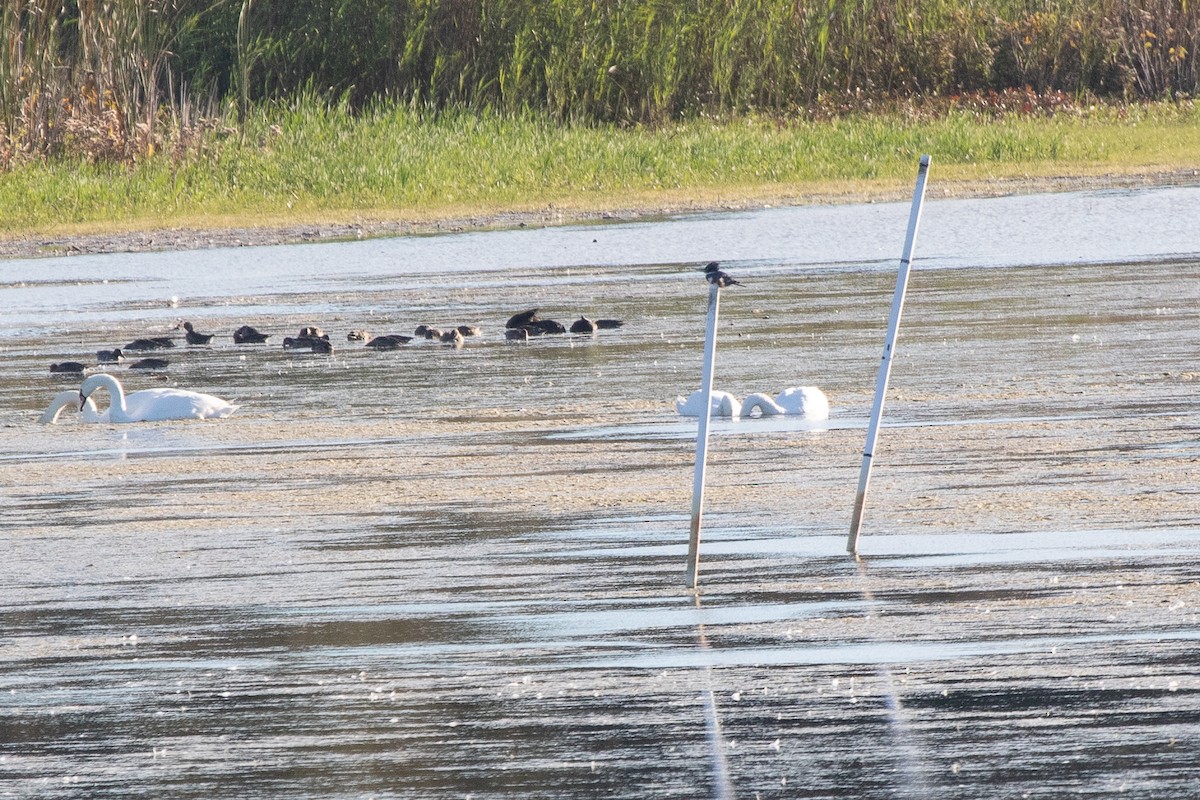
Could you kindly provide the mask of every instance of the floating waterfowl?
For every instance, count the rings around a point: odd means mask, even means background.
[[[62,411],[67,408],[74,409],[78,408],[81,421],[88,423],[104,423],[109,421],[109,411],[99,412],[95,403],[90,397],[85,399],[83,406],[79,408],[79,392],[75,390],[65,390],[57,394],[38,421],[42,424],[54,424],[58,419]]]
[[[827,397],[817,386],[787,388],[774,398],[762,393],[753,393],[747,396],[743,404],[729,393],[717,390],[712,391],[712,415],[726,417],[781,416],[798,417],[814,421],[828,420],[830,411]],[[676,400],[677,413],[684,416],[699,416],[703,410],[703,401],[700,391],[696,391],[686,400],[680,396]]]
[[[742,404],[741,416],[748,418],[757,415],[763,417],[783,415],[787,413],[786,409],[778,404],[772,397],[763,393],[752,393],[746,396]]]
[[[593,333],[599,330],[620,328],[624,321],[615,319],[601,319],[593,320],[581,315],[579,319],[572,323],[569,329],[570,333],[581,334],[588,334]]]
[[[830,415],[830,408],[828,398],[822,390],[814,386],[801,386],[786,389],[775,397],[775,402],[784,409],[786,414],[790,416],[802,416],[807,419],[816,420],[827,420]]]
[[[522,329],[526,331],[528,336],[539,336],[545,334],[559,334],[568,332],[566,326],[554,320],[538,318],[537,309],[531,309],[512,316],[506,323],[506,329],[510,330],[517,329]]]
[[[740,401],[730,393],[718,390],[711,390],[711,416],[730,417],[741,417],[742,409]],[[697,389],[686,400],[680,396],[676,400],[677,414],[684,416],[692,416],[699,417],[704,411],[703,393]]]
[[[442,343],[458,348],[462,347],[464,342],[464,338],[461,332],[456,328],[443,332],[439,338]]]
[[[60,374],[79,375],[83,373],[86,367],[84,364],[77,362],[59,362],[59,363],[50,363],[49,370],[51,373]]]
[[[175,347],[174,341],[169,337],[149,337],[136,339],[125,346],[122,350],[141,351],[171,348]]]
[[[412,337],[400,335],[383,335],[372,338],[365,346],[377,350],[395,350],[412,341]]]
[[[532,335],[553,334],[563,334],[567,332],[567,328],[556,320],[538,319],[524,326]]]
[[[305,326],[300,329],[298,337],[303,338],[329,339],[328,334],[319,327],[315,326]]]
[[[210,343],[215,334],[202,334],[195,331],[190,321],[186,321],[181,324],[186,332],[185,338],[188,344],[193,345],[205,345]]]
[[[369,341],[372,338],[368,332],[364,330],[352,330],[347,333],[347,341],[352,342],[360,341],[365,342]]]
[[[298,349],[307,350],[314,353],[327,354],[333,353],[333,347],[330,341],[325,338],[307,337],[285,337],[282,342],[283,349],[288,350]]]
[[[129,365],[130,369],[144,370],[149,371],[164,370],[168,367],[170,362],[166,359],[148,357],[134,362]]]
[[[414,331],[414,336],[428,340],[439,340],[442,334],[441,330],[427,325],[421,324],[416,327]]]
[[[481,334],[481,330],[479,326],[464,325],[466,324],[457,326],[457,331],[464,337],[477,336]]]
[[[570,332],[576,334],[587,334],[594,333],[597,329],[596,323],[582,315],[579,319],[572,323],[569,329]]]
[[[214,419],[227,417],[236,411],[238,407],[216,396],[173,388],[160,388],[137,391],[127,395],[119,381],[110,374],[100,373],[90,377],[83,382],[78,395],[81,409],[85,407],[88,399],[96,391],[102,389],[110,392],[111,402],[108,411],[109,421],[115,423],[194,419]]]
[[[512,315],[506,323],[505,327],[509,329],[525,327],[538,320],[537,313],[538,309],[534,308]]]
[[[265,343],[269,337],[269,334],[265,334],[248,325],[243,325],[233,332],[233,340],[235,344],[260,343]]]
[[[120,348],[116,348],[111,350],[100,350],[96,352],[97,361],[100,363],[119,363],[123,361],[124,357]]]

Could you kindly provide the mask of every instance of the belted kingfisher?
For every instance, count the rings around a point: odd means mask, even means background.
[[[716,285],[720,288],[725,288],[732,285],[742,285],[740,282],[734,279],[725,272],[719,269],[719,262],[714,261],[707,264],[704,270],[707,280],[711,283]]]

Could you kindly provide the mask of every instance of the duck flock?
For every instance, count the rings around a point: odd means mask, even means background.
[[[625,323],[617,319],[592,319],[582,316],[567,326],[555,320],[538,317],[538,309],[531,309],[514,314],[505,325],[506,342],[526,342],[535,337],[553,334],[591,334],[601,330],[620,328]],[[364,330],[351,330],[346,337],[348,343],[362,343],[365,347],[381,351],[398,349],[416,340],[436,342],[460,349],[468,338],[481,335],[480,327],[471,325],[458,325],[447,329],[421,324],[415,328],[412,335],[396,334],[372,335]],[[122,347],[95,351],[97,365],[122,364],[133,370],[160,371],[169,367],[170,359],[143,355],[149,351],[165,351],[177,347],[175,336],[137,338]],[[283,350],[297,350],[321,354],[334,354],[334,346],[328,333],[316,326],[305,326],[294,336],[282,336],[281,343]],[[262,332],[250,325],[242,325],[233,332],[232,340],[235,345],[268,344],[273,335]],[[188,345],[203,346],[211,344],[216,334],[198,332],[190,321],[182,321],[175,327],[185,331],[184,339]],[[64,375],[82,375],[88,368],[87,364],[77,361],[50,363],[50,373]],[[132,361],[128,359],[134,354],[144,356]]]
[[[84,379],[78,394],[68,391],[59,393],[40,419],[45,423],[55,422],[62,410],[78,402],[81,419],[86,422],[127,422],[194,418],[207,419],[228,417],[237,407],[218,397],[179,389],[150,389],[126,395],[120,382],[105,372]],[[816,386],[789,387],[775,397],[754,392],[741,401],[729,393],[714,390],[709,398],[711,415],[738,418],[787,415],[815,420],[829,419],[828,397]],[[569,327],[557,321],[540,317],[536,308],[513,314],[505,324],[505,342],[521,343],[537,337],[561,334],[594,334],[598,331],[621,328],[623,320],[578,318]],[[345,339],[378,351],[397,350],[417,340],[434,342],[460,349],[468,338],[480,335],[478,326],[458,325],[444,330],[422,323],[410,335],[396,333],[373,336],[365,330],[350,330]],[[173,336],[139,338],[120,348],[96,351],[97,364],[117,364],[125,362],[127,354],[166,350],[176,346]],[[333,355],[334,347],[329,335],[318,326],[305,326],[294,336],[283,336],[281,344],[284,350]],[[242,325],[231,334],[235,345],[267,344],[271,336],[249,325]],[[676,412],[684,417],[704,414],[704,395],[697,390],[689,398],[677,397]],[[742,285],[719,268],[718,261],[703,267],[707,281],[718,289]],[[187,345],[209,346],[216,334],[198,332],[190,321],[181,321],[175,328],[184,330]],[[146,356],[128,364],[130,369],[160,371],[168,368],[169,359]],[[80,362],[51,363],[51,374],[82,376],[88,366]],[[89,396],[96,390],[109,391],[112,401],[109,408],[101,413]]]
[[[228,417],[237,407],[218,397],[179,389],[150,389],[126,395],[119,381],[108,373],[99,373],[84,380],[79,392],[65,391],[58,394],[39,420],[48,424],[56,421],[63,410],[76,404],[84,422],[132,422],[194,418],[209,419]],[[617,319],[592,319],[582,316],[568,326],[555,320],[539,317],[537,309],[529,309],[513,315],[505,324],[505,340],[509,343],[523,343],[537,337],[559,334],[594,334],[598,331],[620,328],[625,323]],[[444,330],[422,323],[410,335],[394,333],[374,336],[364,330],[350,330],[345,340],[379,351],[397,350],[415,341],[433,342],[460,349],[467,339],[482,334],[479,326],[459,325]],[[123,364],[133,370],[159,372],[169,368],[170,359],[145,355],[149,352],[163,353],[177,347],[175,336],[158,336],[135,339],[122,347],[96,351],[96,363],[100,366]],[[304,326],[293,336],[282,336],[281,345],[284,350],[332,355],[335,347],[328,333],[316,326]],[[234,345],[268,344],[273,334],[265,333],[249,325],[242,325],[232,333]],[[216,334],[198,332],[190,321],[181,321],[175,329],[183,329],[186,345],[210,346]],[[82,361],[50,363],[50,373],[66,377],[83,377],[89,366]],[[90,396],[97,389],[108,390],[113,400],[110,408],[101,413]],[[142,357],[130,361],[134,354]]]

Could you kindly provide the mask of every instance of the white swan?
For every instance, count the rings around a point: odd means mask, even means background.
[[[762,393],[751,393],[741,403],[731,394],[717,390],[712,391],[712,416],[750,418],[757,412],[762,417],[784,415],[818,421],[828,420],[830,412],[828,399],[822,390],[816,387],[789,387],[774,398]],[[681,396],[676,399],[677,412],[684,416],[699,416],[703,409],[702,393],[696,390],[686,401]]]
[[[78,408],[79,398],[79,392],[72,390],[66,390],[56,395],[39,420],[41,424],[54,424],[63,410],[69,407],[73,409]],[[91,398],[87,398],[80,410],[82,421],[86,423],[105,423],[109,421],[109,411],[99,412],[95,403]]]
[[[123,423],[150,421],[223,418],[232,414],[238,407],[216,396],[172,388],[160,388],[137,391],[126,396],[120,383],[111,375],[100,373],[90,377],[83,382],[78,395],[81,404],[85,404],[90,395],[97,389],[108,389],[112,399],[108,413],[110,422]]]
[[[757,410],[762,417],[784,415],[788,411],[768,395],[761,393],[750,393],[743,402],[741,416],[746,418],[753,417],[753,412]]]
[[[711,393],[711,416],[732,417],[739,417],[742,413],[742,405],[733,395],[726,392],[714,389]],[[698,390],[691,394],[686,401],[681,397],[677,397],[676,402],[677,411],[680,415],[699,417],[703,411],[703,393]]]
[[[807,419],[819,421],[828,419],[830,415],[830,408],[828,398],[822,390],[814,386],[789,387],[775,397],[775,402],[784,409],[786,414],[790,416],[802,416]]]

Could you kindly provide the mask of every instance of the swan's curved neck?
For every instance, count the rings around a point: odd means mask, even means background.
[[[97,388],[106,388],[110,394],[110,401],[109,418],[115,422],[126,422],[130,421],[128,417],[125,394],[121,385],[115,378],[105,374],[98,374],[89,379],[97,384]]]
[[[751,417],[756,409],[761,416],[775,416],[785,414],[786,410],[781,406],[769,397],[760,393],[755,393],[747,396],[743,403],[742,412],[743,417]]]
[[[39,419],[40,424],[55,424],[65,408],[77,409],[78,393],[74,391],[68,390],[59,393],[47,408]],[[98,422],[103,421],[103,417],[99,412],[91,398],[87,398],[80,410],[84,422]]]
[[[40,418],[39,421],[42,424],[52,424],[56,422],[63,409],[70,405],[73,405],[76,398],[75,392],[65,391],[58,394]]]

